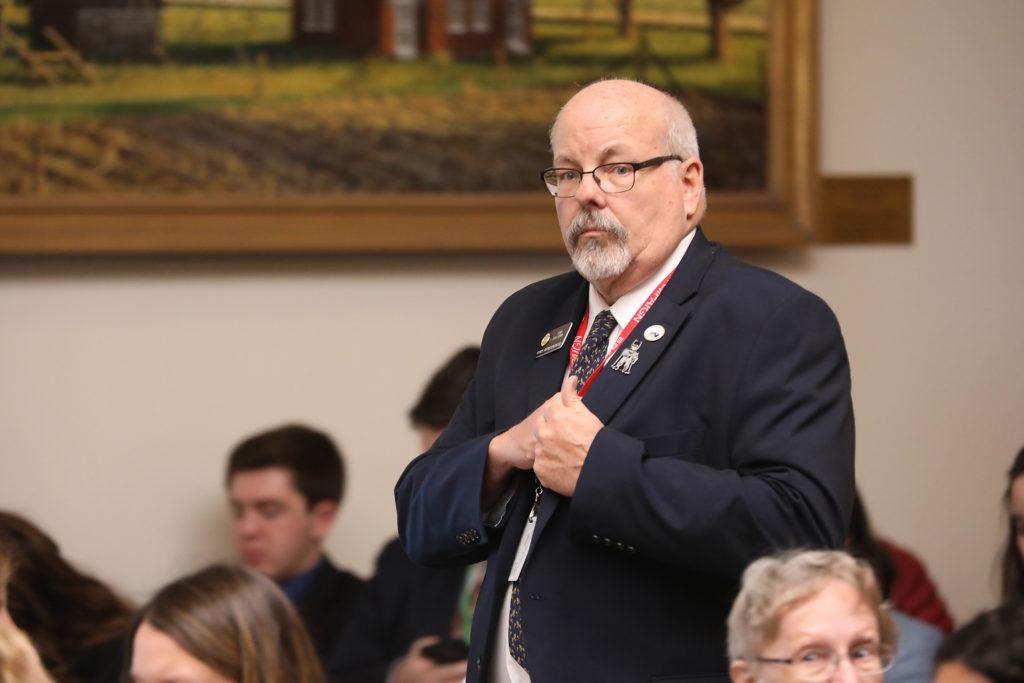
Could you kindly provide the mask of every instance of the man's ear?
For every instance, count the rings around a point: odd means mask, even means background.
[[[324,538],[327,534],[337,514],[339,508],[338,504],[332,501],[325,500],[317,503],[310,508],[310,514],[312,518],[314,533],[319,538]]]
[[[729,673],[732,683],[754,683],[755,679],[750,662],[740,659],[730,661]]]
[[[703,166],[701,160],[694,157],[684,160],[681,167],[680,180],[684,189],[684,202],[687,220],[700,213],[704,184]]]

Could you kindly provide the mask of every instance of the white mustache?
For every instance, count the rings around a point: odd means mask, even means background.
[[[568,229],[568,239],[571,247],[575,248],[581,233],[590,228],[595,228],[605,232],[620,240],[627,240],[627,234],[623,225],[614,218],[587,210],[582,210],[575,216]]]

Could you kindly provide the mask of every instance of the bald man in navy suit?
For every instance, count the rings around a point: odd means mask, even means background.
[[[792,547],[840,547],[853,498],[853,422],[848,361],[838,323],[824,301],[776,274],[742,263],[705,237],[698,224],[707,206],[695,130],[683,105],[660,91],[635,82],[610,80],[585,87],[564,106],[551,131],[553,165],[543,173],[575,271],[530,285],[507,299],[495,313],[483,337],[478,375],[452,422],[433,447],[410,464],[395,487],[400,533],[405,550],[418,562],[442,565],[489,561],[473,622],[468,680],[497,682],[626,681],[726,681],[725,619],[744,566],[764,553]]]

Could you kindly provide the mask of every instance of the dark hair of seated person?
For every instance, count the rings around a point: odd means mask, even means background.
[[[29,637],[46,666],[58,681],[89,683],[116,679],[120,668],[122,639],[131,624],[132,606],[102,582],[78,570],[62,555],[56,542],[28,520],[12,512],[0,511],[0,540],[11,556],[12,570],[7,589],[8,610],[15,624]]]
[[[958,662],[965,667],[984,676],[994,683],[1019,683],[1024,680],[1024,602],[1017,601],[980,614],[948,636],[936,652],[936,669],[944,663]]]
[[[140,609],[132,626],[126,652],[123,681],[131,682],[136,635],[143,623],[167,636],[189,655],[220,675],[238,683],[325,683],[325,675],[307,631],[290,601],[273,581],[254,570],[234,565],[214,564],[193,574],[178,579],[159,590],[149,603]]]
[[[1012,517],[1010,507],[1011,489],[1016,480],[1024,476],[1024,447],[1018,453],[1012,465],[1007,474],[1007,485],[1003,500],[1003,504],[1009,518],[1008,532],[1001,560],[1001,594],[1003,602],[1018,601],[1024,600],[1024,556],[1021,552],[1017,536],[1023,532],[1018,525],[1024,524],[1024,520],[1015,521]]]
[[[475,374],[480,356],[480,347],[470,346],[458,351],[431,377],[416,403],[410,410],[409,417],[414,426],[424,426],[442,430],[451,420]]]
[[[872,568],[877,578],[883,596],[888,600],[895,577],[895,566],[890,556],[874,535],[866,510],[858,490],[855,489],[855,494],[848,531],[845,550],[855,557],[865,560]]]
[[[225,482],[229,488],[235,474],[271,468],[281,468],[291,473],[296,490],[304,497],[307,507],[311,508],[321,501],[328,501],[340,504],[344,494],[346,476],[343,458],[340,450],[330,437],[325,433],[301,424],[290,424],[253,435],[235,446],[228,459]]]

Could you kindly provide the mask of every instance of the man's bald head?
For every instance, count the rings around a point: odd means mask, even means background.
[[[560,111],[551,128],[550,135],[550,148],[555,149],[559,126],[563,113],[575,107],[588,106],[592,103],[605,101],[608,108],[623,109],[629,116],[644,117],[662,114],[664,121],[664,132],[666,143],[666,153],[678,155],[684,159],[699,158],[699,150],[696,133],[691,117],[683,105],[675,98],[657,89],[637,81],[622,79],[610,79],[595,82],[583,88],[567,101]]]

